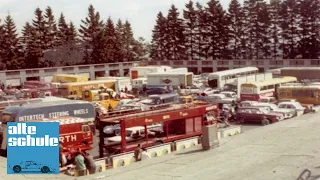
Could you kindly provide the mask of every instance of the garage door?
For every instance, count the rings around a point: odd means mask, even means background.
[[[16,86],[20,86],[21,84],[21,80],[19,79],[10,79],[6,80],[6,85]]]
[[[44,81],[47,82],[52,82],[53,76],[46,76],[45,78],[44,76]]]

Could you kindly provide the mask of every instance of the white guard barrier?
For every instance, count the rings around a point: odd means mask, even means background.
[[[231,126],[226,128],[220,129],[219,129],[218,134],[218,138],[219,140],[219,135],[220,133],[220,138],[229,137],[227,136],[232,136],[242,133],[242,127],[240,126]]]
[[[96,159],[98,160],[94,160],[96,161],[94,162],[96,166],[96,172],[102,172],[106,171],[106,159]]]
[[[168,144],[163,144],[158,146],[150,147],[152,148],[147,148],[147,152],[151,158],[158,157],[168,154],[172,153],[171,152],[171,143],[166,143]]]
[[[193,137],[195,138],[185,139],[187,140],[176,141],[175,144],[175,150],[178,151],[189,148],[195,146],[199,144],[198,139],[198,137]]]
[[[113,168],[117,168],[122,166],[126,166],[136,161],[134,159],[134,153],[132,152],[131,152],[124,154],[116,155],[112,157],[111,157]]]

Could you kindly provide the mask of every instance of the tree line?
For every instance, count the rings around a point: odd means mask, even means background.
[[[33,21],[26,22],[22,30],[21,36],[18,35],[16,26],[12,17],[9,14],[0,24],[0,70],[10,70],[26,68],[35,68],[86,64],[101,63],[108,63],[132,61],[142,60],[146,57],[148,45],[143,38],[135,39],[132,31],[130,21],[123,21],[119,19],[115,24],[110,17],[104,22],[100,16],[100,14],[91,4],[88,9],[87,17],[81,20],[81,24],[78,30],[72,22],[67,22],[62,12],[57,22],[53,14],[53,10],[48,6],[44,11],[39,8],[35,9]]]
[[[207,4],[203,5],[197,2],[189,1],[181,14],[176,7],[172,5],[166,16],[161,12],[158,13],[156,22],[153,31],[151,50],[151,57],[155,60],[206,60],[229,59],[316,59],[320,58],[320,1],[316,0],[271,0],[268,3],[263,0],[245,0],[242,5],[238,0],[231,0],[227,11],[224,10],[218,0],[210,0]]]

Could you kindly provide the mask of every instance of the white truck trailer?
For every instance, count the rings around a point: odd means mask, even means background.
[[[153,73],[147,74],[147,85],[148,87],[157,86],[173,86],[175,87],[183,85],[184,86],[192,86],[193,84],[193,74],[192,72],[180,73],[173,73],[170,72],[166,73]]]

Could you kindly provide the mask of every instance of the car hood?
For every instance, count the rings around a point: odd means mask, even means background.
[[[121,142],[121,136],[115,136],[107,139],[109,140],[107,141],[117,142]],[[130,138],[126,137],[126,141],[127,140]]]

